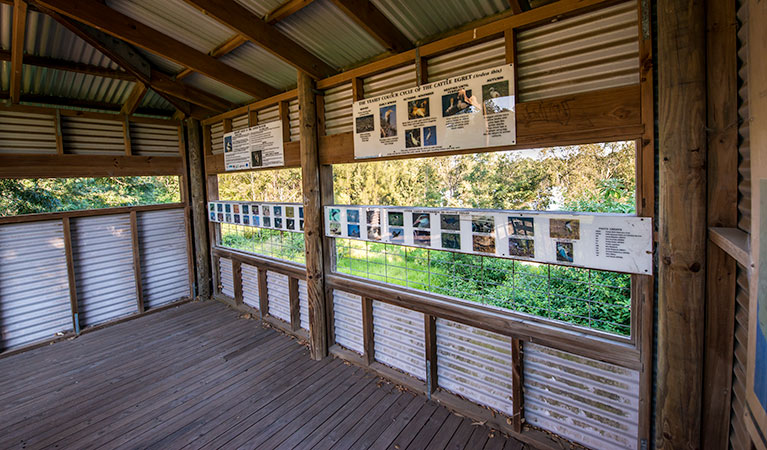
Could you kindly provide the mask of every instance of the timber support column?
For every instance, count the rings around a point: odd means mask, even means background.
[[[706,215],[706,74],[705,5],[702,0],[662,0],[657,3],[658,31],[658,50],[659,196],[657,381],[655,442],[657,449],[700,448],[705,297],[707,220]]]
[[[311,357],[316,360],[324,358],[328,354],[323,255],[323,219],[321,196],[321,185],[317,123],[316,103],[313,79],[304,72],[298,71],[298,96],[300,123],[300,153],[302,173],[304,216],[304,230],[306,257],[306,275],[310,329]]]
[[[205,190],[205,176],[203,168],[204,161],[199,121],[190,117],[186,122],[188,163],[190,184],[190,203],[192,210],[194,237],[194,254],[196,271],[197,293],[198,297],[206,300],[211,298],[212,290],[212,283],[210,249],[208,233],[208,227],[207,206]]]

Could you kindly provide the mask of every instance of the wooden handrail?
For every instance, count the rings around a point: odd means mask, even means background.
[[[0,217],[0,225],[36,222],[66,218],[100,216],[131,213],[132,212],[139,212],[176,209],[183,209],[186,205],[183,203],[170,203],[168,204],[159,204],[151,205],[131,206],[96,209],[68,211],[20,215],[4,217]]]

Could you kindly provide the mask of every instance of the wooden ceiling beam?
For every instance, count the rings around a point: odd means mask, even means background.
[[[524,11],[523,10],[520,0],[507,0],[508,3],[513,14],[519,14]]]
[[[342,11],[388,50],[397,53],[411,49],[413,45],[407,37],[374,5],[369,0],[330,0]]]
[[[259,99],[278,94],[279,90],[255,78],[227,65],[204,53],[199,51],[109,7],[97,0],[33,0],[34,4],[81,22],[117,38],[165,58]]]
[[[23,64],[25,65],[41,67],[70,72],[80,73],[107,78],[131,81],[135,81],[136,77],[129,73],[121,70],[112,69],[94,65],[74,62],[60,59],[30,55],[28,54],[23,56]],[[12,61],[11,51],[5,50],[0,50],[0,61]]]
[[[11,45],[11,69],[10,92],[10,98],[12,103],[18,103],[21,95],[21,79],[23,67],[23,55],[25,38],[27,11],[27,3],[23,0],[15,0],[13,12],[13,35]]]
[[[313,2],[313,0],[286,0],[285,2],[270,11],[265,15],[264,19],[268,24],[273,25],[278,22],[299,11]]]
[[[219,46],[212,50],[209,54],[211,57],[218,58],[230,53],[248,41],[249,40],[240,34],[236,34]],[[178,79],[183,79],[195,72],[187,68],[186,68],[178,73],[175,78]]]
[[[137,80],[128,98],[122,106],[121,110],[121,114],[129,116],[133,114],[136,110],[148,91],[147,85]]]
[[[247,9],[233,0],[184,0],[189,4],[197,8],[205,14],[215,19],[246,37],[252,42],[299,70],[319,79],[333,75],[337,73],[335,69],[292,40],[275,27],[265,22]]]
[[[117,103],[105,102],[82,99],[78,99],[38,94],[33,94],[21,93],[20,102],[34,103],[67,107],[79,107],[107,111],[120,112],[124,105]],[[159,116],[169,117],[173,114],[173,110],[168,110],[152,108],[136,108],[136,112],[143,114]],[[0,99],[10,99],[10,91],[0,91]]]

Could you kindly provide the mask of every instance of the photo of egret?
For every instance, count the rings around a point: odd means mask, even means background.
[[[558,239],[568,239],[579,240],[579,220],[563,219],[550,219],[549,226],[550,224],[550,237]]]
[[[300,231],[303,231],[304,229],[304,220],[300,220],[299,223],[299,227]]]
[[[512,256],[524,257],[531,258],[535,258],[534,247],[534,241],[531,239],[509,238],[509,254]]]
[[[460,234],[452,233],[441,233],[441,240],[442,248],[447,249],[452,249],[456,250],[460,249]]]
[[[406,148],[413,148],[421,146],[421,131],[419,127],[414,129],[409,129],[405,131],[405,140]]]
[[[534,236],[534,218],[510,217],[508,218],[509,226],[509,234],[515,236],[525,236],[530,237]]]
[[[276,216],[281,216],[282,214],[282,207],[280,206],[273,206],[273,215]]]
[[[472,233],[493,233],[495,228],[494,225],[494,218],[491,216],[473,216],[472,219]]]
[[[440,226],[442,230],[446,230],[459,231],[460,229],[460,220],[459,215],[455,214],[440,214]]]
[[[262,167],[263,165],[263,154],[262,150],[251,151],[251,167]]]
[[[350,224],[347,226],[348,236],[351,237],[355,237],[359,238],[360,236],[360,226],[357,224]]]
[[[429,98],[424,98],[413,100],[408,102],[408,120],[413,120],[422,118],[429,117],[430,113],[429,111],[430,107],[429,102]]]
[[[293,219],[286,219],[286,225],[287,229],[292,230],[296,229],[295,228],[295,220]]]
[[[380,241],[381,239],[381,228],[378,226],[368,226],[367,229],[367,233],[368,239],[376,240]]]
[[[482,94],[485,110],[485,114],[491,114],[503,112],[508,112],[512,111],[512,98],[509,93],[509,80],[486,84],[482,86]]]
[[[393,243],[404,243],[404,228],[394,227],[393,227],[389,229],[390,235],[390,241]]]
[[[341,224],[339,223],[331,223],[329,228],[330,234],[336,236],[340,236],[341,234]]]
[[[354,209],[350,209],[348,210],[347,211],[347,222],[356,223],[360,222],[359,221],[359,210]]]
[[[371,225],[380,225],[381,221],[380,220],[380,210],[368,210],[367,212],[366,210],[367,223]]]
[[[229,153],[233,151],[233,144],[232,142],[233,136],[225,136],[224,139],[224,151],[225,153]]]
[[[412,213],[413,223],[413,228],[430,228],[430,213]]]
[[[384,138],[397,136],[397,116],[396,105],[388,105],[380,108],[380,137]]]
[[[372,115],[368,115],[356,118],[356,133],[372,132],[374,129],[374,116]]]
[[[336,208],[331,208],[329,211],[329,220],[332,222],[340,222],[341,218],[339,217],[341,216],[340,209]]]
[[[282,228],[282,219],[280,218],[274,218],[274,227],[277,228]]]
[[[430,246],[431,244],[430,231],[426,230],[414,230],[414,244],[421,246]]]
[[[404,224],[404,214],[401,212],[388,212],[388,222],[389,226],[403,226]]]
[[[443,117],[447,117],[455,115],[479,112],[481,104],[479,102],[472,94],[472,90],[461,89],[454,93],[448,94],[442,96],[442,113]]]
[[[477,252],[486,253],[495,253],[495,239],[493,236],[475,235],[473,237],[473,251]]]
[[[423,128],[423,146],[432,146],[437,145],[436,126],[429,126]]]
[[[573,254],[573,242],[556,242],[556,257],[557,261],[564,262],[568,262],[572,263],[574,261]]]

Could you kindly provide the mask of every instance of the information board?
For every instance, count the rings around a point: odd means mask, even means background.
[[[650,218],[615,214],[560,213],[552,212],[480,210],[388,207],[376,206],[325,206],[325,228],[327,237],[346,238],[508,258],[613,271],[648,275],[652,273],[652,222]]]
[[[428,153],[516,144],[514,72],[512,64],[499,67],[459,76],[432,83],[355,102],[353,106],[354,130],[354,152],[357,159],[409,154]]]
[[[274,121],[227,133],[223,136],[224,146],[224,158],[226,171],[284,166],[284,158],[282,121]]]
[[[293,203],[244,202],[225,201],[209,202],[209,222],[223,223],[253,227],[299,232],[303,232],[304,226],[304,210],[302,205]]]

